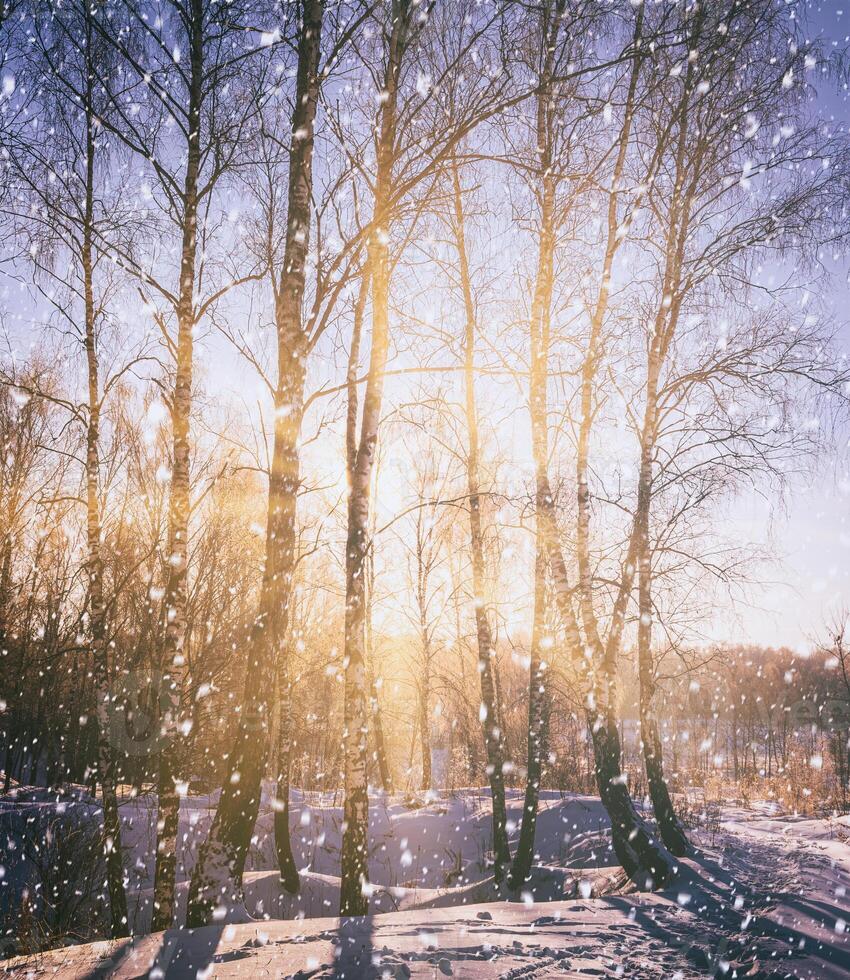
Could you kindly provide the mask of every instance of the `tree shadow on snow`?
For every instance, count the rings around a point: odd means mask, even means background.
[[[340,920],[336,959],[331,976],[337,980],[358,980],[375,975],[373,964],[373,916],[363,916],[361,917],[347,917]]]
[[[174,929],[165,932],[160,936],[158,948],[152,956],[146,955],[138,977],[165,980],[196,980],[205,976],[214,959],[225,927],[221,925],[192,930]],[[148,937],[140,939],[128,940],[105,961],[85,975],[83,980],[105,980],[116,975],[116,971],[134,954],[141,957],[145,951],[145,941]],[[246,951],[243,955],[251,955]]]

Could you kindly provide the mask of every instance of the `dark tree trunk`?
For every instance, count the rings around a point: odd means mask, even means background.
[[[370,694],[371,730],[374,746],[374,755],[384,791],[390,795],[393,791],[393,783],[385,743],[381,707],[373,664],[374,652],[372,614],[375,580],[374,554],[370,549],[366,561],[367,581],[366,606],[364,620],[366,663]],[[363,270],[354,311],[354,320],[347,372],[346,461],[348,479],[351,484],[357,457],[357,419],[358,413],[357,378],[365,309],[368,298],[370,281],[367,270]],[[373,507],[371,517],[371,529],[370,536],[374,536],[375,513]]]
[[[650,796],[661,836],[664,843],[671,853],[679,857],[685,856],[690,850],[688,839],[673,806],[663,769],[662,744],[656,720],[650,708],[641,711],[641,731],[644,759]]]
[[[288,653],[283,649],[290,623],[293,578],[297,560],[297,495],[300,484],[299,438],[303,413],[305,373],[309,344],[301,321],[311,220],[312,166],[315,118],[319,92],[319,66],[323,9],[322,0],[308,0],[304,6],[304,22],[299,34],[298,65],[290,153],[287,226],[282,270],[274,288],[278,349],[278,380],[275,395],[274,445],[270,471],[266,539],[266,558],[259,607],[250,638],[250,664],[246,677],[243,712],[219,805],[208,839],[201,848],[191,881],[187,926],[208,924],[217,906],[226,904],[230,918],[244,918],[241,879],[258,812],[268,753],[270,703],[269,692],[274,690],[275,670],[281,671],[284,692],[289,692]],[[276,848],[282,880],[289,891],[297,891],[299,879],[290,847],[288,822],[289,750],[286,746],[279,761],[287,770],[277,776],[278,806],[275,822]],[[281,711],[280,731],[288,743],[291,723],[287,693],[286,708]]]
[[[668,883],[675,873],[677,867],[674,859],[662,842],[657,840],[649,827],[637,811],[628,789],[622,772],[619,740],[612,745],[610,730],[600,719],[590,720],[594,749],[594,760],[597,783],[601,798],[612,824],[612,841],[617,858],[628,875],[642,888],[658,888]]]
[[[117,800],[117,772],[114,749],[110,741],[110,674],[106,634],[106,610],[104,598],[104,568],[101,549],[100,471],[99,436],[101,404],[96,334],[94,290],[94,195],[96,142],[94,109],[92,102],[94,71],[91,61],[92,39],[91,11],[86,7],[85,33],[87,73],[85,112],[86,138],[86,174],[82,248],[85,324],[84,344],[87,364],[88,412],[86,431],[86,477],[88,572],[88,601],[90,640],[94,668],[97,705],[97,768],[102,793],[104,850],[110,903],[111,934],[114,939],[130,935],[122,859],[121,826]]]
[[[291,844],[289,825],[290,802],[289,797],[293,742],[293,735],[291,722],[292,708],[292,684],[287,664],[284,659],[279,668],[279,681],[278,685],[280,702],[277,763],[276,796],[277,803],[274,820],[275,844],[281,883],[287,892],[294,895],[299,891],[300,883]]]
[[[372,300],[372,328],[370,364],[364,397],[360,437],[350,475],[346,561],[344,733],[344,782],[343,835],[341,853],[340,916],[359,916],[368,913],[368,817],[367,746],[368,742],[367,681],[365,659],[366,567],[369,548],[371,481],[376,452],[386,363],[389,349],[389,296],[390,274],[389,236],[392,219],[390,210],[397,118],[398,85],[412,6],[410,0],[393,0],[391,25],[378,122],[377,162],[372,221],[368,249],[368,258]]]
[[[187,628],[188,529],[190,513],[190,426],[193,374],[193,332],[195,325],[195,292],[198,210],[198,186],[201,160],[200,135],[204,77],[203,25],[204,9],[202,0],[191,0],[189,22],[190,71],[186,167],[182,200],[182,235],[177,310],[176,374],[171,407],[172,431],[172,466],[168,526],[168,572],[165,597],[166,611],[162,663],[161,705],[162,717],[158,779],[157,846],[154,887],[152,931],[169,929],[174,922],[177,837],[179,816],[179,798],[176,785],[182,774],[182,761],[180,728],[186,660],[184,650]]]
[[[656,361],[651,354],[647,388],[647,400],[642,441],[635,526],[637,547],[638,585],[638,668],[641,734],[649,791],[662,840],[672,854],[682,856],[689,851],[688,840],[675,812],[663,771],[662,745],[653,711],[655,684],[651,645],[652,627],[652,558],[649,537],[649,522],[652,494],[652,453],[657,422],[657,387],[658,369]]]

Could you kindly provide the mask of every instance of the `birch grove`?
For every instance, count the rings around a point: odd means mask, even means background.
[[[19,843],[0,911],[13,953],[40,933],[44,944],[304,915],[356,917],[433,903],[532,902],[582,896],[584,847],[613,888],[675,890],[703,852],[711,796],[848,812],[847,663],[840,575],[827,577],[834,608],[798,613],[809,638],[760,643],[781,620],[775,568],[790,586],[817,519],[796,503],[814,483],[829,502],[844,489],[849,371],[840,295],[846,275],[848,131],[835,109],[847,68],[841,47],[805,3],[795,15],[771,0],[664,3],[299,0],[292,2],[18,0],[0,5],[0,445],[0,723],[4,802],[43,792],[92,810],[91,839],[72,820]],[[601,815],[592,840],[560,814],[566,800],[591,799]],[[79,881],[48,882],[38,862],[68,846]],[[464,802],[457,849],[427,828]]]

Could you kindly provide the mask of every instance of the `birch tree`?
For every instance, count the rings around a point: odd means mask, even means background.
[[[187,667],[184,645],[187,631],[188,538],[191,509],[191,422],[195,340],[199,323],[229,289],[257,275],[256,271],[212,262],[212,243],[223,234],[215,194],[238,161],[238,153],[256,112],[256,100],[236,91],[258,85],[270,46],[260,47],[259,31],[250,27],[249,5],[229,5],[227,10],[204,0],[170,0],[155,16],[131,3],[97,11],[92,20],[95,31],[113,52],[120,65],[109,74],[94,65],[95,81],[105,94],[110,111],[103,120],[104,128],[133,154],[152,202],[150,217],[156,216],[157,233],[174,245],[160,256],[151,236],[148,250],[140,253],[110,245],[111,254],[120,267],[136,279],[139,293],[159,329],[169,369],[166,395],[172,426],[170,497],[166,548],[168,564],[162,644],[162,721],[159,747],[157,868],[154,889],[154,928],[170,928],[174,915],[175,858],[179,810],[179,787],[185,784],[181,747],[190,726],[181,698]],[[67,78],[63,80],[71,97],[81,98],[79,87]],[[242,46],[247,32],[253,43]]]
[[[381,411],[384,375],[389,349],[389,209],[395,149],[400,75],[416,9],[406,0],[393,0],[387,27],[385,59],[382,68],[381,102],[376,122],[376,172],[374,188],[373,219],[368,242],[368,256],[372,311],[371,350],[359,436],[350,474],[346,552],[345,685],[345,774],[340,906],[340,915],[363,915],[368,909],[368,844],[367,734],[368,728],[365,659],[366,568],[372,469],[375,455]]]
[[[78,404],[72,395],[19,389],[26,396],[54,400],[83,429],[87,554],[87,631],[94,671],[97,733],[97,767],[103,801],[104,837],[112,936],[129,935],[116,787],[118,776],[114,746],[110,744],[114,669],[107,646],[107,618],[102,541],[104,535],[101,427],[104,398],[139,361],[133,354],[104,370],[100,354],[116,291],[113,272],[105,266],[104,248],[107,241],[129,247],[135,222],[122,207],[109,173],[111,167],[123,172],[124,162],[110,156],[101,121],[108,109],[95,83],[95,65],[106,71],[111,52],[98,33],[91,9],[70,10],[59,17],[37,6],[17,26],[23,55],[17,65],[23,90],[30,92],[17,107],[18,121],[50,119],[50,127],[12,125],[7,134],[7,172],[12,180],[4,214],[30,257],[36,292],[48,303],[61,331],[84,354],[87,400]],[[68,85],[80,91],[79,99],[69,99]],[[6,382],[19,386],[13,377]]]
[[[267,256],[274,302],[278,354],[277,381],[274,392],[274,444],[270,468],[266,536],[266,557],[259,608],[250,640],[251,658],[244,696],[244,711],[213,825],[200,853],[193,877],[187,923],[193,925],[205,924],[222,901],[226,907],[240,898],[242,873],[259,806],[267,749],[269,694],[274,688],[274,672],[277,654],[287,634],[290,597],[297,550],[296,502],[300,478],[298,444],[303,414],[304,388],[309,339],[302,317],[306,272],[306,259],[310,243],[313,139],[320,84],[321,35],[324,6],[321,0],[305,0],[298,29],[298,62],[291,120],[284,250],[280,257],[276,250],[277,188],[271,187],[266,223],[270,244]],[[296,891],[299,883],[289,844],[288,826],[276,825],[282,884],[290,891]],[[284,714],[280,726],[286,727],[290,721]],[[288,801],[282,801],[283,813],[288,813]],[[284,676],[281,688],[283,695],[288,683]]]
[[[663,774],[661,744],[651,706],[654,692],[651,646],[653,613],[650,517],[653,496],[661,489],[656,470],[663,456],[658,437],[681,407],[682,389],[671,363],[687,311],[709,293],[720,299],[710,283],[730,278],[738,295],[752,279],[754,256],[760,251],[775,252],[816,247],[820,235],[833,235],[828,184],[821,162],[831,158],[836,149],[817,123],[807,118],[806,96],[797,79],[817,63],[817,53],[789,31],[770,5],[753,4],[744,9],[716,8],[691,14],[683,27],[691,57],[682,76],[671,83],[678,91],[669,123],[661,122],[654,130],[658,169],[650,190],[650,206],[661,222],[661,277],[647,340],[637,495],[625,583],[638,570],[638,653],[643,748],[650,792],[662,837],[674,853],[683,853],[687,846],[684,832],[675,814]],[[760,398],[774,402],[780,391],[788,391],[790,363],[797,378],[808,378],[817,390],[840,384],[840,373],[825,378],[815,359],[797,358],[812,339],[811,325],[789,343],[777,336],[772,317],[754,316],[739,348],[727,344],[720,364],[703,362],[700,382],[693,375],[687,385],[694,398],[699,384],[743,387],[737,397],[748,403],[758,388]],[[755,458],[762,467],[773,453],[786,454],[785,437],[767,434],[760,423],[743,416],[728,425],[729,462]],[[778,141],[761,120],[783,119]],[[717,428],[702,415],[698,442]],[[741,364],[753,362],[752,343],[761,349],[758,372]],[[682,461],[682,441],[669,457]],[[750,186],[749,172],[763,187]],[[754,51],[774,51],[769,60]],[[741,133],[740,119],[750,120]]]
[[[458,261],[458,274],[462,292],[464,318],[463,357],[465,408],[467,435],[466,473],[468,493],[469,525],[473,596],[481,696],[480,718],[483,730],[492,802],[494,872],[497,881],[501,881],[510,861],[504,779],[504,746],[501,726],[498,718],[493,668],[495,646],[485,601],[485,557],[481,513],[480,441],[475,383],[475,358],[477,318],[466,238],[466,223],[463,192],[456,156],[450,164],[453,216],[451,224]]]
[[[325,333],[336,306],[355,271],[362,248],[360,228],[337,229],[346,237],[342,247],[328,248],[322,219],[336,208],[341,177],[334,175],[327,187],[316,187],[314,176],[314,144],[321,93],[369,11],[369,4],[342,5],[327,14],[322,0],[304,0],[295,23],[283,27],[296,33],[297,66],[290,110],[285,107],[287,92],[274,91],[260,114],[258,136],[261,165],[249,171],[262,208],[257,253],[267,270],[273,299],[277,355],[276,372],[262,377],[272,396],[274,411],[273,445],[268,469],[269,491],[266,530],[266,556],[258,611],[249,642],[252,660],[245,687],[244,713],[211,835],[203,845],[193,877],[189,923],[207,922],[222,901],[233,915],[241,915],[241,877],[260,802],[262,776],[266,768],[270,710],[269,692],[277,685],[280,701],[275,835],[281,882],[289,892],[297,892],[299,883],[289,838],[288,768],[290,763],[291,705],[290,657],[286,647],[290,629],[294,573],[299,559],[297,501],[300,485],[300,435],[308,403],[305,392],[309,356]],[[313,283],[308,282],[308,260],[314,223],[318,259]],[[231,337],[256,367],[259,360],[242,339]],[[281,123],[289,121],[286,134]]]
[[[438,30],[433,20],[450,14],[403,0],[394,0],[386,19],[379,18],[380,43],[370,71],[381,98],[366,141],[350,138],[352,128],[339,117],[334,127],[347,152],[368,177],[371,212],[366,233],[371,325],[369,365],[363,395],[359,435],[349,491],[346,557],[346,649],[345,776],[346,796],[342,861],[341,914],[364,914],[369,904],[363,891],[368,881],[366,842],[368,806],[366,763],[367,723],[364,654],[365,581],[363,571],[370,544],[368,526],[371,479],[383,398],[384,378],[390,347],[389,299],[392,270],[401,256],[392,249],[400,230],[414,221],[430,186],[461,140],[498,111],[509,97],[510,79],[501,70],[502,59],[496,27],[500,13],[466,11],[461,30],[450,33],[443,22]]]
[[[574,606],[567,568],[560,542],[555,497],[549,481],[548,388],[552,298],[555,281],[554,263],[558,222],[558,183],[564,165],[557,166],[555,152],[564,136],[556,127],[556,58],[564,58],[564,47],[559,42],[563,10],[557,3],[540,10],[541,32],[545,39],[536,104],[536,131],[537,162],[534,172],[539,213],[537,238],[538,252],[530,319],[530,380],[529,395],[536,488],[535,493],[536,516],[546,551],[555,598],[566,635],[567,645],[583,679],[587,699],[586,706],[588,725],[593,743],[596,778],[601,798],[611,820],[614,849],[628,874],[654,885],[661,885],[672,875],[674,864],[669,852],[655,841],[652,832],[638,814],[621,772],[618,727],[607,723],[604,703],[600,703],[597,673],[593,666],[592,640],[588,638],[588,654]],[[634,58],[634,49],[629,43],[624,55]]]

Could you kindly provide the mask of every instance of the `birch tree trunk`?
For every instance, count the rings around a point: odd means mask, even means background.
[[[291,618],[292,588],[297,559],[296,503],[300,480],[299,440],[303,414],[304,383],[309,345],[302,319],[302,314],[311,223],[314,133],[320,86],[321,35],[325,0],[305,0],[304,21],[299,39],[299,52],[289,172],[287,237],[276,310],[278,332],[279,388],[276,404],[276,442],[282,441],[283,464],[279,469],[281,500],[276,509],[281,516],[275,537],[279,548],[276,573],[272,576],[274,613],[280,620],[275,629],[277,657],[284,695],[280,719],[278,760],[284,771],[278,773],[277,788],[286,798],[277,797],[282,808],[276,811],[275,838],[281,881],[290,893],[297,892],[299,885],[289,834],[289,769],[291,762],[291,664],[288,650],[280,648],[288,634]]]
[[[291,722],[292,706],[292,682],[288,658],[285,651],[278,662],[278,687],[280,703],[277,762],[277,772],[275,788],[276,803],[274,821],[275,845],[281,884],[290,895],[297,893],[301,885],[292,849],[289,824],[290,803],[289,799],[290,779],[294,742]]]
[[[158,793],[157,824],[158,833],[153,905],[152,931],[170,929],[174,920],[176,861],[179,802],[176,784],[181,774],[181,702],[186,663],[184,649],[187,627],[188,530],[190,511],[190,423],[193,375],[193,331],[195,324],[194,299],[196,268],[200,134],[203,93],[203,25],[204,9],[202,0],[191,0],[189,8],[190,70],[187,152],[182,203],[183,208],[177,317],[176,370],[171,409],[172,427],[172,465],[168,525],[168,573],[166,587],[166,619],[162,661],[160,755],[157,789]]]
[[[637,555],[643,543],[648,547],[645,536],[648,531],[636,527],[631,537],[629,550],[623,567],[621,585],[616,598],[607,642],[603,644],[594,610],[590,550],[590,497],[588,481],[589,442],[593,423],[593,388],[597,374],[601,333],[609,302],[613,261],[627,229],[620,224],[618,205],[635,108],[637,85],[642,65],[641,35],[644,10],[642,6],[636,14],[632,66],[608,200],[606,243],[600,287],[591,319],[589,339],[582,370],[581,391],[581,417],[577,447],[576,468],[577,498],[577,544],[581,614],[585,632],[601,665],[601,678],[596,678],[595,689],[596,710],[604,715],[593,724],[604,723],[607,729],[603,745],[597,747],[604,770],[619,774],[621,770],[620,736],[616,706],[617,690],[617,658],[620,651],[627,603],[633,587]],[[659,769],[655,768],[657,728],[653,728],[656,741],[645,741],[645,751],[650,751],[653,761],[653,776],[649,777],[649,762],[646,767],[651,784],[655,782],[657,793],[651,793],[654,805],[657,797],[661,812],[655,807],[664,843],[673,854],[682,855],[684,835],[676,831],[671,822],[675,820],[666,787],[658,788]],[[650,180],[664,143],[660,138],[648,170]],[[648,726],[643,731],[646,740],[652,735]],[[642,659],[640,665],[642,684],[644,664]],[[644,698],[640,696],[642,718]],[[637,514],[642,513],[639,500]]]
[[[349,491],[346,566],[344,723],[344,801],[341,873],[340,915],[365,915],[369,909],[366,887],[368,881],[367,686],[365,655],[366,562],[370,542],[368,537],[371,471],[377,440],[384,367],[388,349],[387,303],[389,274],[387,248],[376,239],[370,245],[370,263],[372,268],[373,316],[372,354],[364,405],[361,436]]]
[[[647,354],[644,415],[640,437],[641,451],[637,501],[631,546],[632,568],[637,565],[639,577],[638,669],[641,728],[645,764],[650,794],[663,841],[672,854],[683,856],[689,849],[687,836],[674,811],[663,771],[662,747],[652,708],[654,689],[651,644],[652,613],[651,578],[650,516],[652,500],[652,462],[658,436],[659,418],[659,393],[663,365],[677,327],[682,298],[681,293],[683,260],[698,169],[689,174],[685,154],[690,140],[689,119],[689,97],[692,69],[690,65],[679,115],[679,127],[675,158],[675,180],[665,236],[665,254],[661,298],[656,314]],[[697,23],[695,37],[700,29]]]
[[[638,590],[638,671],[641,739],[649,793],[661,837],[670,852],[680,857],[688,853],[690,847],[687,836],[676,814],[665,779],[661,740],[652,706],[655,690],[654,670],[652,660],[652,556],[649,539],[649,519],[652,500],[652,457],[657,429],[659,358],[656,343],[650,349],[643,425],[637,507],[635,517],[635,539],[637,543]]]
[[[651,568],[651,557],[648,545],[648,530],[641,529],[642,542],[639,563],[639,598],[638,661],[641,738],[649,792],[662,840],[671,853],[680,857],[686,855],[690,849],[688,839],[675,811],[664,775],[663,762],[663,749],[653,706],[655,690],[651,645],[652,623]]]
[[[474,374],[476,321],[465,235],[465,222],[462,192],[457,164],[453,159],[452,168],[455,235],[465,312],[464,361],[465,404],[467,432],[467,482],[469,505],[471,562],[481,700],[480,714],[487,762],[486,769],[491,790],[492,806],[494,873],[497,882],[502,882],[511,859],[506,826],[507,821],[504,776],[504,751],[503,736],[498,719],[494,664],[495,650],[484,598],[485,584],[485,559],[480,507],[480,447]]]
[[[412,0],[393,0],[382,96],[378,122],[377,159],[372,225],[367,248],[372,302],[372,329],[370,363],[364,397],[360,436],[349,487],[346,568],[344,723],[344,783],[345,791],[341,861],[340,915],[365,915],[368,911],[368,801],[367,768],[368,719],[365,656],[366,562],[371,543],[369,533],[371,479],[377,444],[385,371],[389,345],[389,296],[390,274],[389,238],[391,219],[389,206],[395,147],[399,77],[407,36]]]
[[[431,788],[432,778],[431,753],[429,715],[428,709],[430,694],[430,685],[428,676],[426,672],[420,680],[419,701],[419,721],[422,758],[422,772],[420,788],[424,793]]]
[[[416,530],[415,537],[417,578],[416,583],[416,595],[422,660],[419,671],[418,686],[418,703],[420,736],[422,759],[422,768],[420,788],[424,793],[431,788],[432,777],[430,726],[429,710],[433,651],[432,646],[431,631],[428,620],[428,586],[432,556],[425,553],[428,546],[429,533],[423,525],[424,509],[421,505],[416,513]],[[424,493],[420,488],[420,504],[424,504]]]
[[[580,394],[580,419],[576,452],[576,496],[577,500],[576,543],[579,579],[579,607],[586,636],[601,667],[601,676],[593,675],[596,682],[595,696],[611,733],[616,731],[617,662],[627,599],[631,592],[634,574],[634,556],[623,567],[623,587],[618,595],[612,620],[611,640],[616,635],[616,641],[603,644],[594,608],[593,578],[590,554],[590,530],[591,514],[589,480],[589,449],[595,414],[593,397],[599,366],[602,331],[609,305],[614,258],[624,238],[628,220],[621,229],[618,208],[635,109],[637,87],[643,61],[640,49],[644,10],[642,5],[636,12],[631,69],[608,198],[605,250],[600,285],[592,312],[587,346],[582,366]]]
[[[613,845],[618,858],[627,873],[642,885],[661,886],[672,876],[675,865],[672,855],[656,840],[634,806],[621,769],[620,739],[612,704],[601,713],[598,698],[599,683],[594,664],[594,636],[590,636],[590,645],[585,648],[573,606],[572,596],[558,533],[555,505],[548,474],[548,357],[551,305],[554,280],[555,211],[555,184],[551,164],[549,130],[551,71],[551,66],[543,71],[537,103],[537,127],[539,154],[539,195],[541,203],[538,261],[530,324],[531,347],[530,400],[532,444],[536,475],[536,514],[539,532],[545,545],[554,592],[566,633],[567,645],[587,687],[587,717],[594,750],[594,765],[599,794],[611,821]],[[559,20],[557,4],[552,27],[546,33],[550,55],[554,48]],[[608,671],[611,665],[603,664],[603,671]]]
[[[85,331],[84,343],[86,355],[88,392],[88,415],[86,431],[86,478],[89,626],[95,675],[97,715],[97,767],[101,786],[104,825],[103,829],[112,938],[129,936],[129,928],[122,859],[121,828],[117,799],[117,770],[113,748],[110,742],[110,674],[106,635],[106,612],[103,581],[104,569],[101,549],[100,472],[99,437],[101,404],[96,336],[96,314],[94,296],[94,192],[96,148],[92,99],[93,66],[88,64],[85,112],[86,165],[82,249]],[[86,11],[86,61],[91,59],[91,33],[90,12]]]
[[[393,791],[393,781],[386,750],[377,680],[374,674],[373,663],[374,654],[372,617],[375,577],[374,553],[370,550],[366,562],[366,607],[364,621],[366,656],[366,666],[370,695],[371,730],[374,744],[374,755],[384,791],[390,795]],[[354,307],[352,337],[347,367],[346,446],[347,480],[351,486],[357,457],[357,431],[358,409],[357,380],[365,310],[368,299],[370,282],[368,270],[364,268],[361,272],[360,285]],[[374,536],[375,512],[372,508],[370,536]]]
[[[533,855],[540,773],[538,750],[540,705],[535,686],[540,657],[539,644],[545,605],[545,565],[556,539],[553,502],[548,482],[548,355],[550,331],[550,316],[554,278],[556,181],[553,175],[551,147],[552,81],[553,63],[564,5],[558,0],[544,22],[543,36],[546,40],[546,51],[540,76],[540,89],[536,102],[536,129],[538,161],[538,194],[540,203],[538,257],[534,291],[532,299],[530,330],[531,365],[529,397],[536,490],[537,552],[535,567],[535,600],[529,687],[528,777],[522,822],[520,846],[512,873],[512,885],[520,884],[529,873]]]
[[[547,749],[550,697],[546,688],[547,677],[542,655],[546,624],[546,560],[544,543],[538,533],[535,566],[535,588],[531,650],[529,670],[527,773],[520,835],[511,869],[510,880],[511,888],[518,888],[528,879],[534,857],[535,832],[543,765]]]
[[[656,839],[650,828],[638,813],[628,790],[625,776],[622,772],[619,732],[616,727],[612,731],[598,710],[593,695],[593,680],[586,681],[587,696],[586,716],[592,742],[595,774],[600,797],[611,822],[613,846],[618,859],[628,875],[642,887],[661,887],[672,878],[676,870],[675,860],[665,846]],[[551,493],[545,476],[538,497],[538,519],[542,519],[554,595],[566,633],[566,642],[581,676],[586,677],[592,667],[586,654],[572,604],[571,591],[564,561],[558,539]]]
[[[374,675],[373,662],[374,655],[372,617],[372,606],[374,591],[374,556],[370,553],[368,563],[366,626],[366,646],[367,666],[370,694],[370,705],[374,746],[374,754],[383,788],[388,795],[393,793],[393,782],[387,754],[377,680]]]
[[[304,388],[309,342],[303,326],[302,311],[311,220],[312,166],[315,118],[318,101],[323,0],[307,0],[304,6],[304,22],[299,37],[298,64],[290,149],[287,226],[283,265],[274,295],[278,344],[278,380],[275,395],[274,445],[270,469],[264,570],[258,611],[250,636],[249,669],[246,678],[242,716],[218,808],[208,838],[201,847],[191,883],[187,922],[190,927],[206,924],[223,903],[229,919],[246,918],[240,882],[260,806],[263,775],[267,764],[270,714],[269,692],[275,690],[275,669],[282,698],[279,734],[279,770],[275,786],[279,796],[275,819],[275,839],[282,884],[291,893],[298,892],[299,880],[289,837],[290,692],[289,663],[285,645],[290,623],[293,578],[297,561],[297,496],[300,483],[299,440],[304,408]]]
[[[349,489],[346,552],[345,665],[344,700],[344,802],[341,871],[340,915],[365,915],[368,910],[368,841],[367,743],[368,739],[367,684],[365,656],[366,569],[369,546],[371,474],[378,435],[385,365],[388,353],[388,307],[389,261],[383,230],[379,229],[372,236],[369,247],[372,286],[373,320],[371,358],[363,409],[361,433]]]

